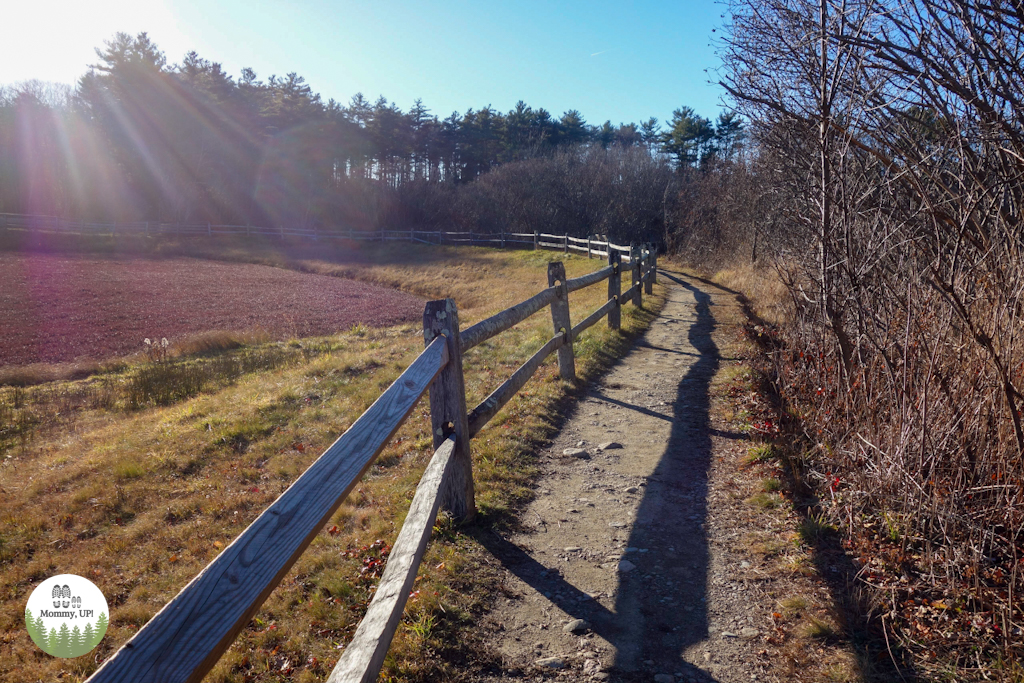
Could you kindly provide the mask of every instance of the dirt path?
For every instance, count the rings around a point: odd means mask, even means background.
[[[501,672],[480,680],[536,679],[638,681],[750,681],[765,676],[758,653],[772,602],[756,568],[735,553],[734,541],[745,532],[735,524],[737,500],[728,494],[736,476],[735,459],[749,447],[744,437],[715,420],[708,391],[715,374],[729,362],[718,352],[723,338],[736,335],[736,296],[673,272],[660,276],[670,289],[663,313],[624,359],[580,401],[541,461],[544,468],[537,496],[521,518],[526,532],[505,538],[489,532],[483,542],[503,566],[508,599],[500,599],[485,628],[502,661]],[[734,307],[725,328],[717,323],[715,314]]]

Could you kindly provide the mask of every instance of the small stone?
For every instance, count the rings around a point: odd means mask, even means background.
[[[577,448],[582,448],[584,447],[586,443],[585,441],[581,440],[582,441],[578,441],[576,445]]]
[[[742,569],[748,569],[752,566],[751,565],[748,561],[741,561],[740,565]]]
[[[564,552],[571,553],[579,552],[583,549],[582,548],[577,546],[570,546],[564,548]]]
[[[592,678],[595,680],[602,681],[610,679],[610,674],[606,672],[600,672],[592,675]]]
[[[622,449],[624,447],[620,443],[612,441],[613,442],[609,442],[603,443],[598,446],[599,450],[605,451],[606,450]]]
[[[618,565],[618,570],[623,573],[627,573],[634,570],[637,566],[627,560],[621,560]]]
[[[563,455],[583,459],[589,458],[589,453],[585,449],[579,448],[568,448],[563,450]]]
[[[636,493],[640,490],[637,486],[630,486],[623,490],[627,493]]]
[[[703,657],[705,661],[710,662],[712,658],[712,656],[710,652],[703,652]]]
[[[728,631],[722,631],[721,635],[725,638],[735,638],[739,636],[735,633]]]
[[[758,636],[760,632],[756,629],[751,627],[746,627],[740,630],[740,636],[744,638],[753,638]]]
[[[586,659],[583,665],[583,673],[591,675],[597,673],[600,669],[600,664],[597,660],[593,659]]]
[[[554,656],[536,660],[535,664],[542,667],[557,669],[561,669],[565,667],[565,661],[560,657]]]
[[[672,675],[663,673],[659,673],[654,676],[655,683],[674,683],[674,679]]]
[[[586,631],[590,628],[590,624],[586,621],[582,619],[575,619],[565,625],[562,630],[566,633],[582,633]]]
[[[610,521],[609,526],[613,528],[623,528],[627,526],[627,523],[623,522],[611,522]]]

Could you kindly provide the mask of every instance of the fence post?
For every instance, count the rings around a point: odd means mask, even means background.
[[[590,235],[588,235],[587,242],[587,249],[588,259],[592,259],[592,254],[591,239]]]
[[[650,295],[653,293],[653,280],[655,272],[653,267],[654,261],[654,254],[653,247],[649,242],[645,251],[645,257],[644,262],[647,269],[646,275],[643,279],[645,284],[645,294]]]
[[[636,244],[630,246],[630,253],[631,287],[636,287],[632,302],[636,307],[642,307],[642,284],[641,279],[642,275],[641,250]]]
[[[569,243],[569,239],[567,234],[566,233],[563,237],[564,244],[563,247],[563,253],[567,254],[569,250],[568,247]]]
[[[536,250],[539,248],[539,231],[535,229],[534,234],[533,245],[533,249]]]
[[[616,330],[620,328],[621,315],[621,303],[618,298],[621,292],[621,254],[616,250],[612,250],[609,244],[607,253],[608,255],[608,264],[614,268],[613,272],[608,280],[608,300],[615,299],[617,303],[608,314],[608,325],[610,329]]]
[[[554,330],[556,334],[560,332],[565,336],[565,343],[557,350],[560,377],[564,380],[572,381],[576,379],[574,360],[573,344],[566,277],[566,273],[563,262],[548,262],[548,287],[557,287],[558,293],[557,298],[553,300],[550,306]]]
[[[651,247],[651,280],[652,284],[657,284],[657,246],[652,244]]]
[[[456,436],[456,444],[450,471],[441,491],[442,506],[459,522],[470,522],[476,514],[469,431],[462,362],[459,323],[457,309],[454,299],[427,301],[424,313],[424,344],[429,345],[437,336],[445,335],[448,354],[448,363],[431,385],[429,392],[432,432],[435,451],[453,432]]]

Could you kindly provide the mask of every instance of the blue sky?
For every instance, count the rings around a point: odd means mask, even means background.
[[[302,2],[257,2],[198,0],[113,0],[106,2],[38,0],[0,11],[5,25],[22,29],[8,32],[0,43],[0,85],[35,78],[72,84],[96,58],[93,49],[117,32],[147,32],[174,63],[192,48],[236,76],[244,66],[253,67],[261,79],[295,70],[322,96],[345,102],[358,91],[373,101],[380,94],[407,110],[417,96],[438,117],[488,104],[505,112],[520,99],[558,115],[571,108],[579,110],[588,122],[639,122],[653,116],[665,122],[683,104],[712,119],[720,112],[722,90],[711,84],[718,61],[710,41],[722,31],[724,6],[715,2],[536,1],[452,0],[325,0]]]

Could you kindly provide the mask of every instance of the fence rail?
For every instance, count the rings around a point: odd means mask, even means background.
[[[607,257],[608,251],[620,251],[628,263],[631,247],[611,243],[606,236],[599,235],[583,238],[543,233],[482,233],[449,231],[397,230],[384,229],[373,231],[335,228],[310,228],[221,225],[206,223],[170,223],[147,221],[105,223],[76,221],[53,216],[0,213],[0,230],[8,229],[111,236],[130,234],[153,236],[166,235],[191,236],[237,235],[279,237],[298,237],[316,240],[345,240],[378,242],[405,241],[437,245],[474,245],[499,246],[503,248],[542,248],[587,253],[589,257]]]
[[[656,258],[652,249],[632,247],[633,286],[621,293],[621,252],[612,244],[606,268],[569,280],[561,262],[549,263],[547,289],[460,332],[457,307],[452,299],[427,302],[424,313],[424,351],[374,403],[266,510],[88,679],[89,683],[198,682],[205,676],[324,526],[428,390],[435,452],[422,478],[367,612],[327,681],[331,683],[367,683],[376,679],[397,628],[439,509],[443,506],[460,522],[473,518],[475,510],[470,441],[529,380],[548,357],[557,351],[561,378],[575,380],[573,344],[579,334],[607,316],[609,328],[618,329],[622,304],[640,305],[644,284],[648,293],[656,275]],[[462,367],[462,353],[546,308],[551,308],[553,337],[473,410],[467,412]],[[608,280],[608,300],[574,327],[570,321],[569,293]]]

